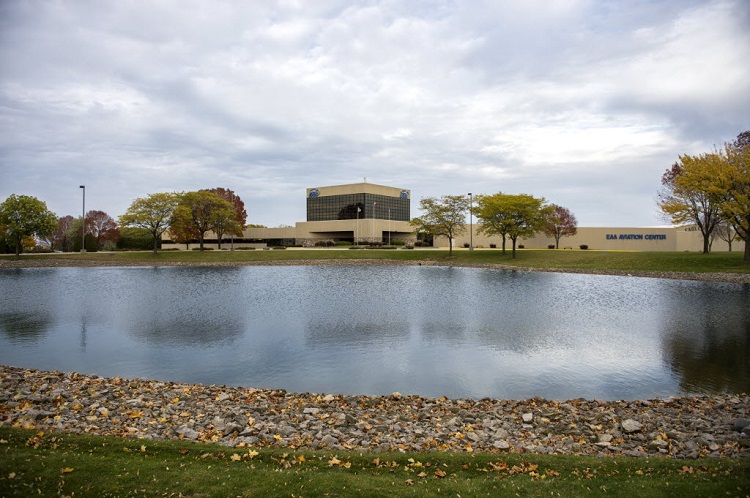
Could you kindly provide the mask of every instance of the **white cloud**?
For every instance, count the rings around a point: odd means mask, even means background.
[[[741,1],[579,2],[382,2],[257,2],[61,3],[9,1],[0,6],[0,198],[15,192],[38,195],[60,214],[77,211],[78,184],[87,183],[92,205],[116,216],[135,198],[156,191],[222,186],[234,189],[247,203],[251,222],[276,225],[304,219],[304,187],[358,181],[366,175],[371,181],[409,188],[418,197],[483,190],[533,193],[572,209],[582,224],[656,224],[652,203],[661,173],[679,153],[703,151],[750,128],[748,8]],[[615,185],[622,199],[595,203],[602,191]]]

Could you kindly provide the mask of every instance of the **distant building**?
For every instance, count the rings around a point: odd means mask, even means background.
[[[578,227],[576,236],[560,237],[559,248],[579,249],[584,246],[591,250],[667,251],[684,251],[699,252],[703,250],[703,236],[696,225],[685,226],[649,227]],[[555,239],[538,232],[534,237],[519,239],[516,248],[543,249],[555,244]],[[475,248],[502,247],[502,238],[498,236],[489,236],[479,233],[479,226],[475,223],[473,227],[473,243]],[[724,252],[729,250],[728,243],[717,236],[713,240],[711,252]],[[453,240],[454,247],[468,246],[472,241],[467,228],[466,232]],[[448,247],[448,240],[444,237],[436,237],[433,244],[436,247]],[[740,252],[744,251],[744,241],[733,241],[731,250]],[[507,238],[506,249],[512,249],[512,242]]]
[[[349,242],[353,244],[379,243],[388,244],[396,241],[411,242],[415,240],[414,228],[410,225],[411,214],[410,210],[411,196],[410,190],[367,183],[358,183],[343,185],[306,188],[307,221],[296,223],[294,227],[278,228],[245,228],[242,238],[235,238],[233,243],[227,237],[223,241],[222,248],[234,247],[299,246],[309,247],[328,241],[333,242]],[[166,239],[166,246],[187,249],[186,244],[176,244]],[[217,247],[216,240],[210,240],[212,234],[208,234],[208,243],[203,246],[213,248]],[[189,248],[197,247],[197,244],[190,244]]]
[[[246,228],[242,237],[224,238],[222,248],[293,246],[313,247],[317,244],[344,242],[355,244],[381,243],[386,244],[398,241],[414,243],[417,236],[409,222],[410,217],[411,190],[366,183],[306,188],[306,221],[296,223],[294,227],[274,228]],[[580,249],[582,245],[592,250],[675,251],[702,251],[703,243],[701,233],[695,225],[678,227],[633,227],[629,228],[605,227],[579,227],[576,236],[560,238],[560,248]],[[473,226],[473,245],[477,249],[501,248],[502,237],[481,235],[476,220]],[[555,243],[554,238],[539,234],[533,237],[519,240],[516,248],[545,249]],[[187,244],[177,244],[165,237],[163,248],[191,249],[198,247],[197,241]],[[453,241],[454,248],[469,247],[470,239],[468,230]],[[728,250],[728,243],[715,236],[711,251],[720,252]],[[448,238],[434,237],[433,247],[448,247]],[[214,234],[208,233],[205,248],[218,248]],[[740,252],[744,250],[744,242],[735,241],[731,249]],[[507,240],[507,248],[511,249],[511,241]]]

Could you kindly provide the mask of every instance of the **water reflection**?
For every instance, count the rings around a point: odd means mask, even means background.
[[[750,305],[750,285],[737,286],[717,285],[712,289],[692,283],[684,283],[672,288],[674,300],[680,301],[688,297],[694,306],[688,309],[671,308],[672,312],[663,323],[664,328],[663,345],[665,362],[680,377],[680,389],[686,392],[708,393],[720,391],[737,392],[750,392]]]
[[[629,399],[697,392],[750,391],[750,310],[750,286],[615,277],[433,267],[293,267],[155,268],[84,268],[0,271],[0,287],[14,289],[0,304],[0,362],[44,369],[77,370],[105,375],[137,376],[179,381],[281,388],[298,391],[386,394],[395,391],[431,396],[524,398],[536,395],[554,399],[586,398]]]
[[[6,312],[0,314],[0,328],[11,343],[32,343],[41,341],[51,328],[52,318],[46,314],[40,314],[25,312]]]

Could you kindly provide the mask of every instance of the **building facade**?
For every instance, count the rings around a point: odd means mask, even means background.
[[[584,245],[586,249],[595,250],[656,251],[696,251],[701,252],[703,248],[703,236],[696,225],[687,226],[653,227],[578,227],[576,235],[560,238],[559,249],[579,249]],[[476,248],[502,247],[502,238],[498,236],[488,236],[480,232],[478,224],[473,224],[473,235],[469,235],[469,226],[453,243],[454,248],[472,245]],[[517,240],[517,248],[536,249],[545,249],[555,245],[555,239],[540,233],[532,237]],[[715,236],[711,245],[711,252],[723,252],[729,250],[729,243]],[[433,243],[434,247],[448,247],[449,243],[447,237],[436,237]],[[733,241],[731,251],[744,252],[744,241]],[[511,241],[506,239],[506,249],[512,248]]]
[[[411,190],[385,186],[365,182],[352,184],[307,188],[306,193],[307,221],[296,223],[294,227],[272,228],[245,228],[242,237],[224,238],[222,248],[262,248],[277,246],[296,246],[311,247],[325,243],[348,242],[354,244],[382,243],[387,245],[397,241],[413,244],[418,238],[410,221]],[[579,227],[576,236],[560,238],[559,248],[601,250],[664,251],[702,251],[704,241],[696,225],[679,227],[608,227]],[[501,237],[482,234],[477,223],[473,223],[471,237],[468,228],[453,242],[453,247],[499,248],[503,245]],[[555,245],[555,239],[539,233],[533,237],[518,240],[517,248],[545,249]],[[186,244],[175,244],[165,237],[163,248],[190,249],[198,247],[197,241]],[[729,251],[729,244],[717,237],[712,242],[712,251]],[[214,234],[210,233],[206,236],[205,248],[219,248]],[[446,237],[434,237],[433,247],[449,247],[449,242]],[[744,250],[744,242],[734,241],[731,249],[740,252]],[[507,240],[507,248],[511,248],[511,241]]]
[[[321,243],[348,242],[354,244],[390,244],[397,241],[414,243],[416,235],[410,223],[411,190],[362,182],[353,184],[310,188],[306,189],[307,221],[296,223],[294,227],[274,228],[246,228],[241,238],[224,239],[222,248],[264,247],[271,246],[295,246],[311,247]],[[166,238],[164,246],[180,249],[191,249],[198,246],[197,242],[189,244],[174,244]],[[203,247],[218,248],[215,235],[209,233]]]

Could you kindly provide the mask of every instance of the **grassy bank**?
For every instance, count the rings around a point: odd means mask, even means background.
[[[431,249],[425,250],[389,250],[289,249],[282,250],[226,251],[164,251],[155,256],[148,252],[84,253],[22,255],[21,260],[46,259],[62,264],[86,262],[92,264],[168,264],[173,263],[188,264],[215,263],[238,264],[252,262],[335,259],[374,259],[411,262],[428,261],[443,263],[478,264],[500,264],[518,267],[605,271],[702,272],[750,273],[750,266],[742,263],[743,256],[740,252],[707,254],[680,252],[618,252],[571,250],[519,250],[515,259],[509,254],[503,255],[500,250],[456,250],[451,257],[448,251]],[[16,258],[11,255],[2,255],[0,262],[12,261]]]
[[[5,496],[178,496],[373,496],[602,496],[746,496],[750,491],[750,459],[722,459],[685,461],[663,458],[603,458],[510,454],[436,453],[343,453],[235,448],[176,441],[162,442],[28,431],[0,426],[0,495]]]

